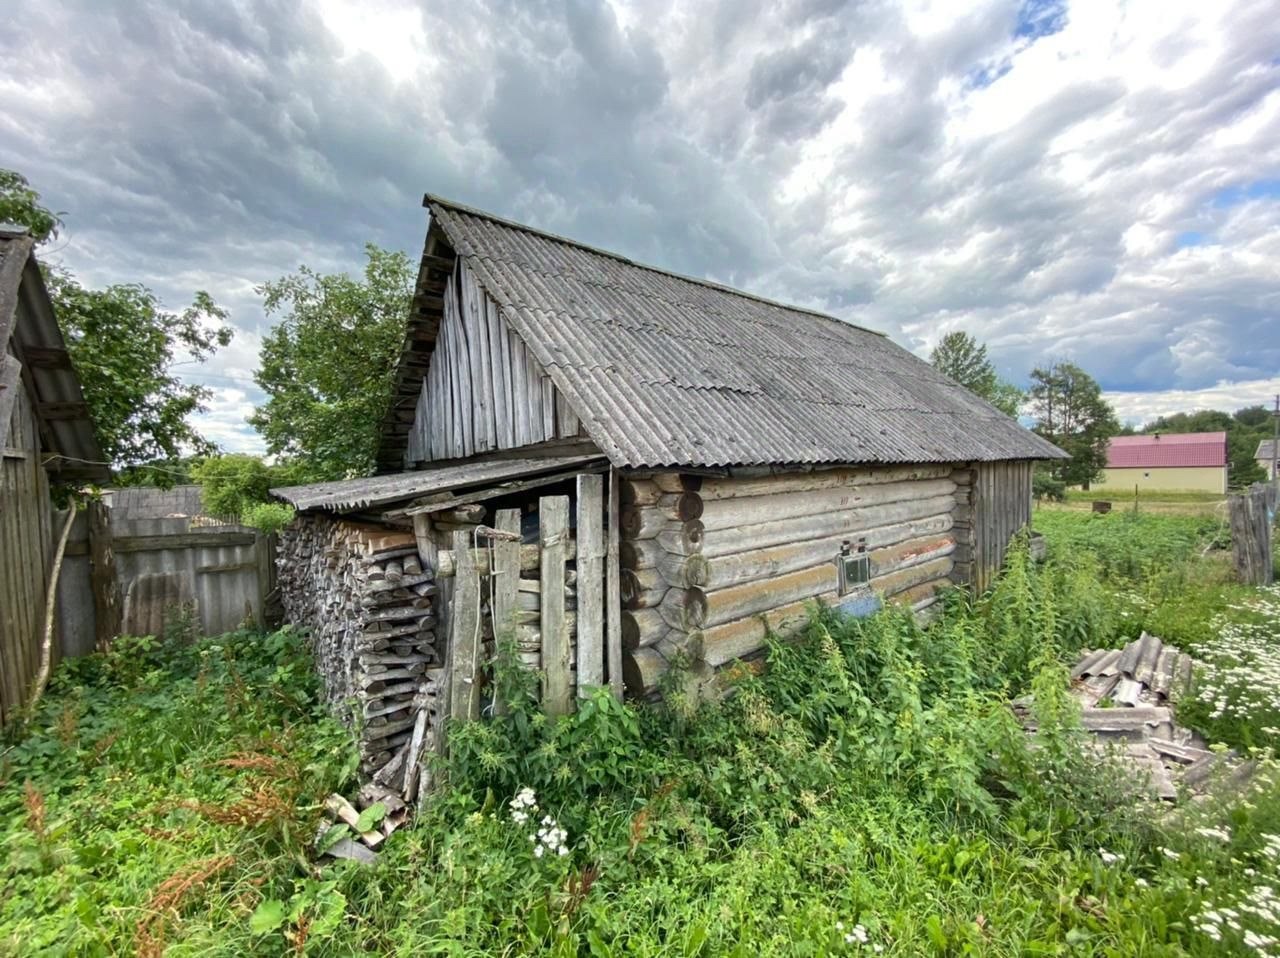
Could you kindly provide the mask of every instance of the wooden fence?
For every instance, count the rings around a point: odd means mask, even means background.
[[[1276,521],[1277,501],[1277,486],[1273,483],[1265,484],[1257,483],[1248,490],[1230,497],[1229,506],[1230,526],[1234,562],[1238,577],[1242,583],[1263,586],[1271,584],[1274,578],[1274,562],[1272,548],[1273,529]]]
[[[268,596],[275,587],[274,538],[239,525],[213,525],[198,517],[114,519],[110,510],[94,506],[76,518],[58,586],[58,630],[62,655],[83,655],[117,634],[159,634],[179,625],[203,635],[218,635],[248,624],[260,627],[267,625]]]

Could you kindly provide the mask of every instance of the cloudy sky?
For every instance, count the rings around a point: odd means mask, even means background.
[[[1037,362],[1070,357],[1097,376],[1129,419],[1206,405],[1233,408],[1280,392],[1280,21],[1273,1],[1156,2],[759,0],[433,3],[392,0],[8,0],[0,35],[0,166],[22,170],[68,224],[48,255],[93,284],[141,280],[178,308],[201,288],[230,308],[239,332],[231,348],[192,376],[217,391],[202,428],[230,449],[258,447],[244,419],[258,395],[250,378],[266,323],[254,286],[306,264],[321,270],[359,269],[364,242],[420,252],[427,190],[660,265],[852,318],[923,354],[948,330],[965,329],[987,342],[1003,374],[1020,382]]]

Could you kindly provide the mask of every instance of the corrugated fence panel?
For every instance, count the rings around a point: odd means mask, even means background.
[[[25,389],[16,396],[8,438],[0,468],[0,724],[4,724],[26,698],[38,667],[44,614],[46,578],[53,549],[47,478],[39,460],[36,424]]]
[[[194,601],[202,635],[216,635],[239,628],[245,624],[262,625],[262,599],[266,588],[260,586],[260,567],[272,562],[263,563],[256,540],[234,545],[213,544],[206,546],[192,542],[192,536],[207,534],[212,542],[223,532],[254,534],[254,530],[238,526],[192,526],[188,518],[151,518],[112,522],[113,535],[117,542],[128,537],[185,537],[172,548],[149,548],[144,551],[116,549],[116,562],[127,613],[131,589],[135,595],[134,601],[164,606]],[[145,621],[134,615],[133,621]]]

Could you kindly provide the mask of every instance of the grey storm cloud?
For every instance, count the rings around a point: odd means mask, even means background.
[[[416,253],[425,225],[421,193],[436,192],[685,273],[706,276],[876,326],[923,353],[949,329],[966,329],[988,342],[1004,374],[1019,380],[1038,362],[1074,357],[1117,392],[1185,395],[1220,382],[1264,381],[1280,373],[1280,24],[1268,2],[1126,4],[1116,10],[1037,1],[983,0],[956,14],[952,4],[869,0],[714,0],[695,6],[673,0],[497,0],[444,6],[403,0],[259,0],[255,2],[18,0],[0,33],[6,76],[0,80],[0,165],[22,170],[67,219],[68,231],[46,254],[93,283],[144,281],[177,307],[200,287],[228,306],[242,334],[227,353],[194,375],[219,389],[207,425],[229,447],[254,443],[243,418],[257,395],[250,379],[265,318],[254,287],[306,263],[321,270],[358,269],[366,241]]]

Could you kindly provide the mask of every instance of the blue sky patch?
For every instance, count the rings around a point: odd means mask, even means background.
[[[1015,36],[1032,40],[1058,33],[1065,27],[1067,16],[1065,0],[1027,0],[1019,10],[1015,30]]]
[[[1258,180],[1244,185],[1225,188],[1214,195],[1211,201],[1212,205],[1220,208],[1234,206],[1246,202],[1259,199],[1280,200],[1280,178]]]
[[[1203,233],[1195,230],[1191,230],[1178,234],[1174,241],[1175,249],[1182,249],[1190,247],[1205,245],[1209,245],[1212,241]]]

